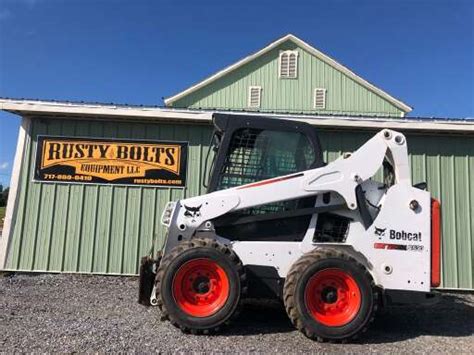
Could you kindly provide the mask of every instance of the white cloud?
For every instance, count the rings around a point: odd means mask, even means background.
[[[8,162],[2,162],[4,163],[0,163],[0,170],[4,170],[8,168],[9,164]]]

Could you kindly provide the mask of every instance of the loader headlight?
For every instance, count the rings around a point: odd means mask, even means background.
[[[166,226],[169,226],[170,224],[172,215],[175,208],[176,204],[175,202],[168,202],[162,215],[161,219],[161,223]]]

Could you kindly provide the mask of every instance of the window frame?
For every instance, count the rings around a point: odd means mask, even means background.
[[[240,128],[249,126],[260,129],[282,130],[284,131],[288,130],[302,132],[310,139],[316,158],[314,165],[310,167],[313,168],[325,166],[321,145],[316,128],[308,123],[288,120],[282,120],[261,116],[255,116],[254,114],[242,115],[218,113],[213,113],[213,120],[216,131],[221,135],[219,142],[219,146],[215,160],[214,167],[222,167],[225,162],[226,157],[230,148],[232,136],[234,132]],[[216,191],[220,170],[214,168],[211,173],[211,177],[207,191],[208,193]]]
[[[279,79],[297,79],[298,77],[298,73],[299,65],[298,67],[299,57],[299,51],[297,50],[287,50],[283,51],[280,51],[279,54],[278,69],[278,73]],[[287,73],[286,75],[282,75],[282,57],[286,55],[288,58],[288,64]],[[294,76],[290,76],[290,59],[293,54],[295,57],[295,72]]]
[[[317,148],[313,143],[310,138],[305,132],[297,131],[274,129],[263,129],[246,127],[242,127],[235,130],[230,137],[226,153],[217,181],[216,189],[220,190],[257,182],[263,180],[291,174],[310,169],[317,163]],[[290,149],[288,147],[277,149],[270,149],[282,141],[286,141],[285,136],[289,141],[294,142]],[[241,179],[242,181],[235,185],[231,183],[224,183],[224,179],[233,180],[235,181]],[[307,156],[304,150],[309,148],[311,156]]]

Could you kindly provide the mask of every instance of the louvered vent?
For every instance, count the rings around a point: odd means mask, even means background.
[[[285,53],[283,53],[280,57],[280,76],[283,77],[287,77],[289,65],[288,66],[289,59],[289,55]]]
[[[314,108],[317,109],[325,109],[326,107],[326,89],[322,88],[316,88],[314,91]]]
[[[298,51],[281,51],[280,54],[280,59],[279,74],[280,78],[296,78],[298,69]]]
[[[292,53],[289,55],[288,72],[288,77],[292,78],[296,78],[297,66],[297,58],[296,54]]]
[[[248,107],[253,108],[259,108],[261,104],[261,94],[262,88],[259,86],[250,86],[249,88]]]

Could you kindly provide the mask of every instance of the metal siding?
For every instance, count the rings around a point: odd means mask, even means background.
[[[140,255],[145,255],[155,239],[154,250],[160,249],[163,244],[164,229],[158,220],[165,205],[168,201],[202,193],[201,186],[201,162],[210,137],[211,126],[172,125],[166,124],[46,119],[33,119],[30,138],[27,145],[23,163],[19,204],[14,218],[13,233],[7,258],[6,269],[28,271],[70,272],[120,274],[137,274]],[[96,137],[114,137],[138,139],[152,139],[189,141],[187,186],[183,189],[127,186],[44,183],[32,183],[32,176],[36,146],[36,138],[39,134]]]
[[[148,123],[136,123],[69,120],[34,120],[31,127],[31,137],[27,137],[27,141],[21,177],[19,203],[13,222],[13,234],[7,259],[6,269],[30,271],[61,271],[91,273],[136,274],[140,255],[145,255],[155,239],[154,251],[161,249],[164,241],[164,229],[158,220],[166,202],[202,193],[202,169],[211,130],[209,126]],[[116,137],[146,139],[181,140],[189,141],[187,187],[182,189],[125,186],[33,183],[31,179],[37,134],[54,134],[97,137]],[[474,169],[474,150],[471,136],[444,136],[408,134],[408,140],[413,183],[426,181],[433,196],[441,200],[443,221],[442,254],[442,288],[473,288],[474,226],[474,193],[472,173]],[[352,151],[365,142],[374,133],[358,131],[343,131],[324,128],[319,131],[326,161],[337,159],[343,152]]]
[[[278,47],[204,87],[176,101],[172,106],[188,108],[247,109],[248,87],[253,85],[262,86],[262,98],[260,110],[292,112],[296,113],[307,112],[317,113],[313,106],[313,90],[318,87],[327,89],[327,98],[326,109],[318,112],[322,113],[333,113],[372,114],[396,116],[400,116],[400,110],[382,98],[311,54],[291,43],[284,43]],[[279,50],[299,49],[298,79],[279,79],[278,74],[278,64]]]

